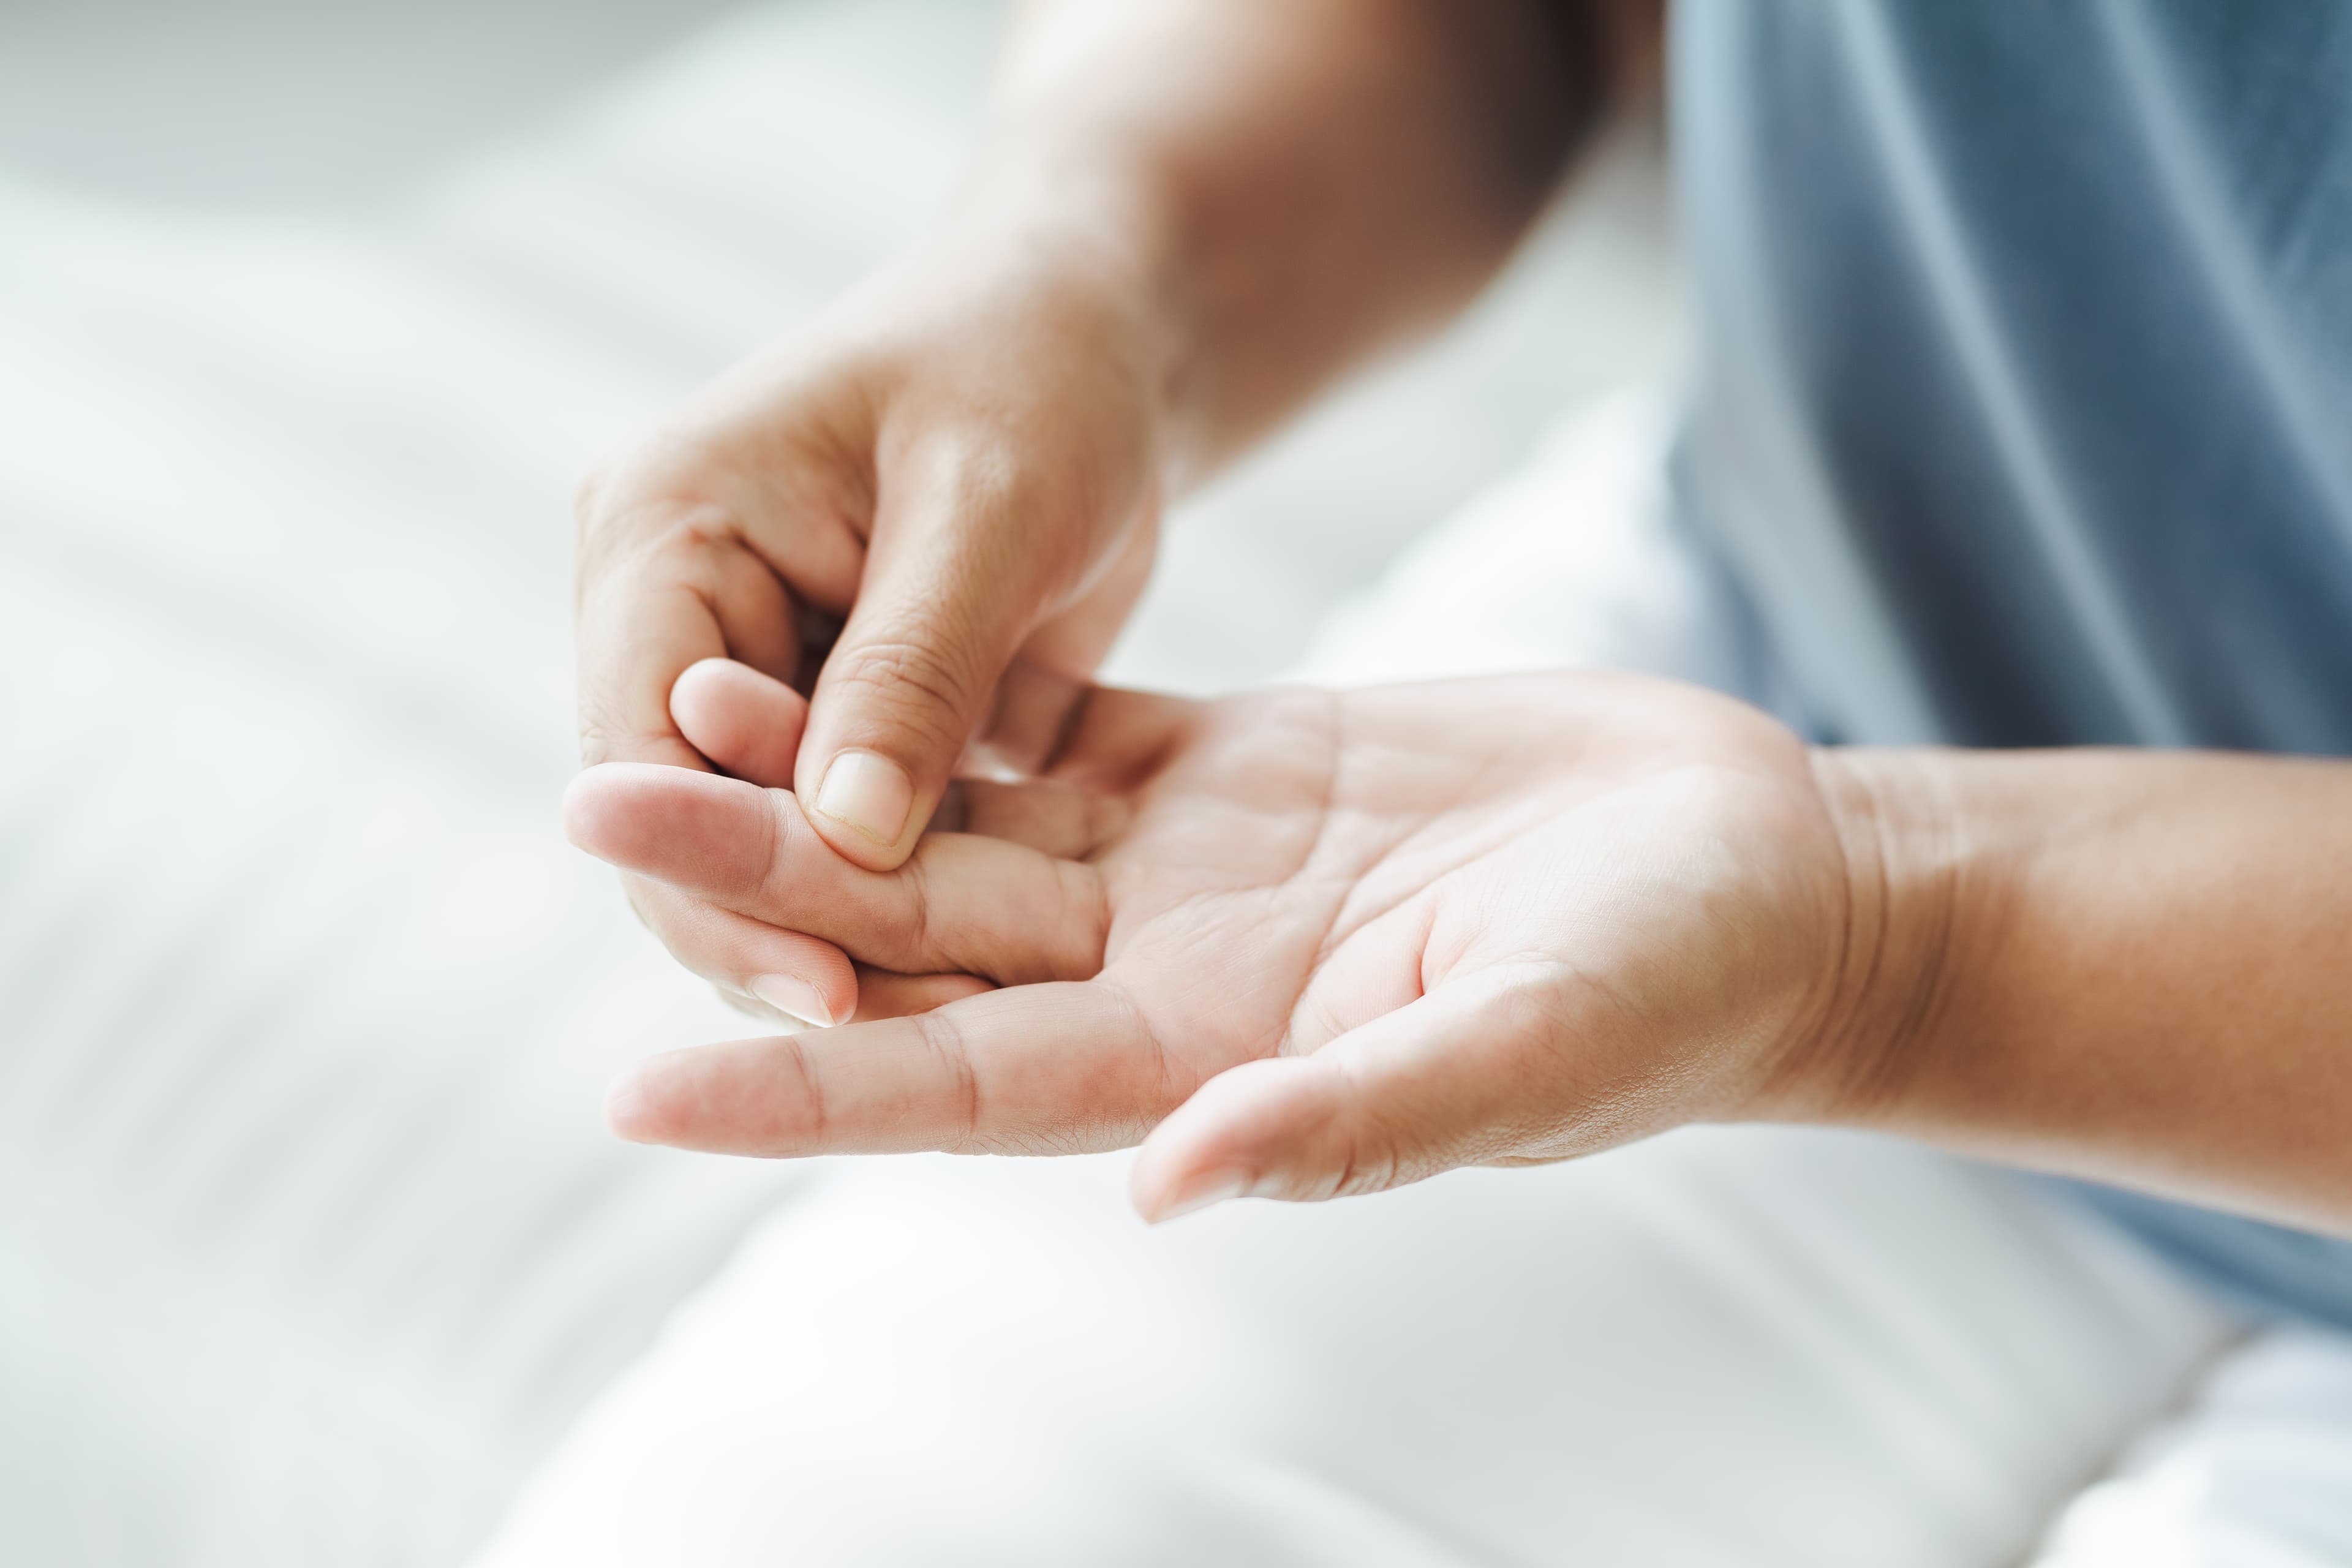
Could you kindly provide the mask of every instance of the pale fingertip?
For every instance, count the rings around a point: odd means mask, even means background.
[[[1138,1208],[1147,1224],[1156,1226],[1250,1194],[1255,1184],[1254,1178],[1239,1172],[1211,1172],[1181,1184],[1153,1200],[1138,1199]]]
[[[604,1104],[608,1128],[622,1140],[640,1143],[663,1142],[656,1103],[647,1090],[642,1068],[625,1074],[609,1086]]]
[[[670,718],[685,740],[712,764],[740,778],[769,787],[790,787],[807,711],[805,699],[771,674],[738,659],[712,657],[687,668],[672,684],[668,703]]]
[[[670,720],[688,734],[691,744],[691,722],[704,703],[723,694],[725,683],[730,679],[730,667],[735,662],[724,657],[713,656],[697,660],[679,673],[671,685],[667,704]]]
[[[751,994],[768,1005],[795,1020],[814,1028],[830,1028],[839,1021],[814,984],[791,974],[764,974],[750,980],[747,988]]]
[[[559,819],[565,837],[574,847],[596,855],[605,811],[611,801],[604,770],[621,764],[597,763],[583,770],[568,783],[559,806]]]
[[[631,863],[630,847],[646,835],[642,815],[647,795],[681,778],[709,780],[712,774],[656,763],[610,761],[583,769],[568,784],[559,810],[564,837],[578,849],[626,869],[644,869]]]

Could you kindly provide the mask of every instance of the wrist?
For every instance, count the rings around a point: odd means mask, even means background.
[[[1954,1029],[1957,1013],[1975,986],[1969,976],[1991,878],[1990,858],[1975,843],[1950,752],[1816,747],[1811,763],[1839,846],[1844,888],[1843,925],[1834,939],[1825,1004],[1812,1053],[1804,1119],[1832,1124],[1870,1126],[1895,1123]]]
[[[956,279],[992,279],[986,287],[1048,303],[1055,315],[1076,321],[1087,351],[1112,355],[1144,377],[1161,425],[1177,425],[1200,331],[1184,284],[1187,269],[1178,237],[1177,203],[1160,182],[1130,159],[1088,153],[1067,140],[1041,134],[1002,136],[978,166],[942,228],[915,254],[916,268],[953,286]]]

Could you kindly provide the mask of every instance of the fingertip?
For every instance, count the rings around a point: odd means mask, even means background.
[[[646,1069],[652,1064],[645,1064],[624,1074],[609,1086],[604,1101],[604,1113],[609,1129],[623,1141],[646,1144],[660,1144],[668,1142],[669,1122],[659,1097],[650,1090]]]
[[[616,860],[633,840],[642,835],[640,818],[649,803],[660,799],[667,784],[686,780],[720,784],[709,773],[655,763],[609,762],[588,766],[571,780],[560,805],[560,819],[567,839],[576,847],[603,859]]]
[[[696,660],[684,668],[672,683],[668,702],[669,716],[685,731],[688,712],[699,714],[733,682],[732,671],[748,668],[723,656],[711,656]]]
[[[1130,1171],[1129,1194],[1132,1205],[1147,1224],[1159,1225],[1224,1201],[1266,1190],[1263,1164],[1268,1150],[1252,1147],[1236,1115],[1236,1089],[1246,1101],[1251,1080],[1260,1076],[1251,1069],[1278,1067],[1279,1063],[1252,1061],[1212,1078],[1148,1135]]]
[[[559,820],[568,842],[591,854],[596,854],[609,826],[609,816],[615,803],[611,770],[626,764],[601,763],[583,769],[568,783],[559,806]]]
[[[669,716],[688,742],[715,765],[740,778],[769,787],[790,787],[808,711],[807,700],[783,682],[751,666],[730,658],[715,657],[697,661],[681,673],[670,688]]]
[[[574,846],[613,865],[675,883],[732,885],[754,875],[769,847],[766,826],[775,792],[707,772],[651,763],[607,763],[583,771],[567,788],[562,809],[563,831]]]
[[[1144,1164],[1139,1161],[1130,1183],[1130,1200],[1147,1225],[1157,1226],[1216,1205],[1252,1194],[1258,1179],[1248,1173],[1230,1170],[1210,1170],[1181,1178],[1146,1176]]]
[[[1157,1224],[1243,1195],[1294,1199],[1321,1195],[1326,1190],[1314,1176],[1328,1164],[1323,1142],[1336,1107],[1328,1064],[1308,1058],[1265,1058],[1231,1068],[1205,1082],[1148,1136],[1130,1176],[1130,1200],[1148,1223]]]
[[[855,964],[838,945],[803,933],[768,928],[760,932],[777,963],[751,977],[746,988],[762,1003],[809,1028],[823,1029],[846,1026],[859,1016],[862,984]]]
[[[845,1020],[854,1003],[854,993],[847,1005],[839,1001],[837,986],[835,995],[828,996],[824,986],[794,973],[769,973],[753,976],[745,987],[753,997],[805,1028],[829,1028]]]
[[[604,1111],[609,1128],[623,1140],[639,1143],[725,1152],[732,1148],[728,1135],[740,1107],[731,1102],[742,1091],[743,1047],[760,1042],[730,1042],[664,1052],[646,1058],[616,1079],[607,1090]]]
[[[802,1039],[820,1037],[785,1034],[728,1041],[669,1051],[647,1058],[614,1083],[607,1094],[605,1116],[614,1131],[625,1140],[703,1152],[765,1157],[791,1157],[816,1152],[823,1113],[812,1113]]]

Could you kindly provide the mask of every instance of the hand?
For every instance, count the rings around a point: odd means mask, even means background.
[[[713,387],[657,437],[587,484],[580,506],[581,717],[585,760],[707,765],[680,728],[681,714],[726,711],[730,668],[796,683],[821,656],[811,702],[782,713],[764,744],[725,763],[760,784],[797,787],[815,833],[849,861],[880,871],[900,864],[924,828],[1004,666],[1016,655],[1077,674],[1092,668],[1139,592],[1151,561],[1157,517],[1159,380],[1145,324],[1087,247],[1034,235],[945,242],[853,295],[803,342],[744,366]],[[850,1016],[857,998],[849,962],[835,946],[668,885],[630,878],[631,900],[681,962],[735,994],[823,1022]]]
[[[1021,677],[1009,689],[1031,732],[1062,736],[1035,782],[960,785],[956,831],[933,831],[898,872],[873,873],[829,852],[793,795],[670,768],[607,766],[583,774],[566,805],[570,833],[587,850],[749,919],[817,933],[902,978],[868,987],[874,1023],[680,1052],[650,1061],[614,1095],[613,1118],[625,1136],[708,1150],[775,1155],[917,1150],[1068,1152],[1147,1142],[1134,1175],[1136,1203],[1151,1218],[1237,1194],[1306,1199],[1391,1187],[1460,1164],[1559,1161],[1695,1120],[1801,1115],[1844,1079],[1845,982],[1870,966],[1848,950],[1850,898],[1838,831],[1806,747],[1760,712],[1693,689],[1635,678],[1577,674],[1331,693],[1294,689],[1202,704]],[[723,766],[734,735],[694,737]]]

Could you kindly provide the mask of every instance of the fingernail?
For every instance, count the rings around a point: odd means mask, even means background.
[[[913,787],[906,772],[888,759],[870,752],[851,749],[836,755],[827,769],[816,795],[815,809],[882,845],[895,845],[904,829],[913,799]]]
[[[832,1027],[835,1020],[817,990],[806,982],[789,974],[768,974],[755,977],[749,982],[747,988],[752,995],[767,1005],[797,1019],[820,1028]]]
[[[1252,1186],[1251,1179],[1237,1173],[1218,1173],[1192,1184],[1163,1205],[1150,1220],[1154,1225],[1161,1224],[1203,1208],[1244,1195]]]

